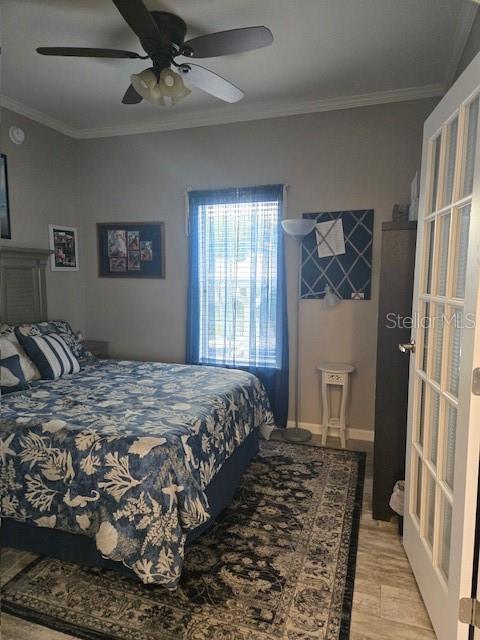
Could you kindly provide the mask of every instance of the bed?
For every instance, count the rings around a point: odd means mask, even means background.
[[[231,499],[244,470],[258,450],[259,429],[274,422],[264,388],[256,377],[241,371],[183,365],[88,359],[83,360],[80,372],[53,380],[32,381],[28,388],[2,397],[0,472],[3,522],[1,532],[3,544],[90,565],[109,567],[129,573],[146,584],[159,584],[174,590],[180,580],[185,547],[205,531]],[[2,320],[11,324],[44,320],[46,312],[43,272],[46,256],[13,250],[0,258],[0,273],[2,293]],[[30,297],[35,303],[35,310],[26,302],[25,292],[11,282],[17,269],[29,269],[34,275],[27,285],[35,288]]]

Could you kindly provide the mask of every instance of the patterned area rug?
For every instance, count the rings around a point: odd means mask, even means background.
[[[99,571],[47,558],[37,559],[8,583],[2,592],[2,609],[9,613],[88,640],[311,640],[347,640],[349,634],[359,521],[361,511],[365,457],[362,453],[277,442],[263,442],[260,453],[250,465],[231,505],[212,529],[189,548],[180,587],[174,594],[158,587],[149,588],[111,571]]]

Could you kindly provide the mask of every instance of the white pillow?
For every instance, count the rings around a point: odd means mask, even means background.
[[[21,345],[19,343],[14,333],[3,334],[0,338],[0,353],[2,359],[17,355],[19,355],[20,365],[25,377],[26,382],[37,379],[40,379],[40,374],[37,368],[33,362],[28,356]]]

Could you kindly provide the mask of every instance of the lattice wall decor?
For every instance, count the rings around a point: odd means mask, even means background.
[[[319,258],[318,241],[323,242],[328,241],[328,236],[323,240],[314,232],[305,237],[302,243],[302,260],[301,297],[306,299],[311,298],[323,298],[325,294],[325,288],[328,284],[343,300],[366,300],[371,298],[371,276],[373,233],[373,209],[364,210],[310,213],[303,214],[303,218],[314,219],[319,223],[341,219],[343,226],[345,253]]]

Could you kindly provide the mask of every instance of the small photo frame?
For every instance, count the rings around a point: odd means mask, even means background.
[[[153,259],[153,255],[152,242],[150,241],[142,241],[140,244],[140,256],[142,261],[150,261]]]
[[[125,230],[117,229],[113,229],[107,231],[108,241],[108,256],[111,258],[123,258],[127,257],[127,236]]]
[[[10,209],[9,206],[8,178],[7,167],[7,158],[5,154],[0,154],[0,216],[1,238],[4,239],[11,239]]]
[[[49,225],[50,247],[53,252],[51,258],[51,271],[79,271],[78,243],[77,228],[68,227],[61,225]]]
[[[138,271],[141,269],[140,256],[140,252],[138,251],[129,251],[128,254],[128,270],[131,271]]]
[[[98,271],[99,277],[121,278],[165,278],[165,253],[164,222],[127,222],[125,223],[97,223],[98,253]]]
[[[109,259],[109,265],[110,271],[114,272],[118,272],[125,273],[127,269],[127,267],[126,258],[122,257],[112,257],[110,258]]]
[[[130,231],[127,233],[128,251],[139,251],[140,249],[140,238],[139,240],[140,232],[137,230],[133,230],[135,231]]]

